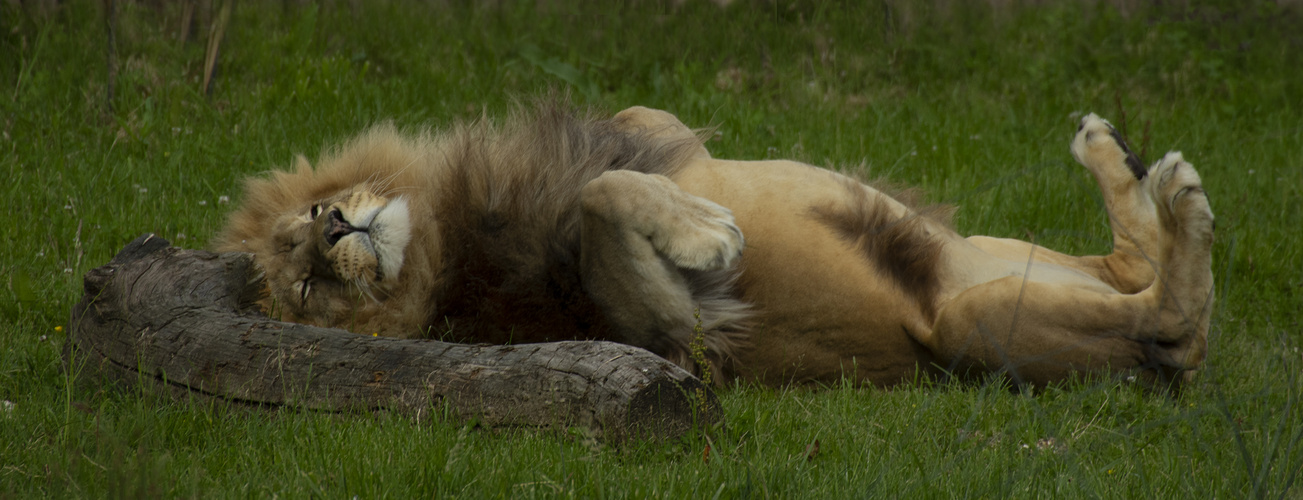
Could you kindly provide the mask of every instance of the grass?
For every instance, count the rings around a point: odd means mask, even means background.
[[[1299,498],[1303,452],[1300,314],[1303,309],[1300,154],[1303,150],[1301,10],[1271,2],[1198,2],[1157,8],[1133,2],[1065,2],[1046,5],[898,1],[874,3],[746,2],[721,9],[708,2],[614,6],[606,2],[455,2],[445,6],[401,2],[239,3],[211,97],[201,92],[203,43],[178,43],[179,9],[119,1],[116,88],[108,106],[104,22],[99,2],[72,1],[48,12],[0,6],[0,184],[0,213],[6,214],[0,271],[0,497],[268,496],[669,497],[1210,497]],[[843,386],[777,389],[743,386],[721,391],[728,428],[676,442],[606,446],[575,432],[487,431],[442,417],[419,421],[384,415],[265,413],[120,391],[73,388],[61,367],[62,328],[81,293],[80,278],[142,232],[156,232],[185,247],[204,247],[238,197],[238,179],[314,153],[380,119],[413,126],[508,110],[511,98],[563,87],[583,103],[614,111],[636,103],[671,110],[692,126],[716,125],[715,156],[742,159],[790,157],[836,168],[859,169],[926,190],[932,200],[958,203],[960,231],[1024,238],[1077,254],[1108,251],[1109,233],[1094,183],[1066,152],[1077,115],[1091,110],[1114,119],[1151,161],[1173,148],[1199,167],[1219,221],[1214,261],[1219,294],[1206,370],[1188,392],[1174,399],[1144,393],[1124,382],[1082,382],[1028,396],[994,384],[916,383],[889,390]]]

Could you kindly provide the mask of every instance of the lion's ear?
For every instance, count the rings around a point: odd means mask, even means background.
[[[301,154],[296,154],[294,162],[294,168],[297,173],[306,174],[312,172],[312,168],[306,157]]]

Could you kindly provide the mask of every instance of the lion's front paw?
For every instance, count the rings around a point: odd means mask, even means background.
[[[730,210],[707,199],[687,193],[666,177],[629,171],[609,171],[587,184],[580,193],[583,210],[592,219],[584,229],[595,236],[605,232],[643,238],[659,256],[666,258],[678,267],[699,270],[717,270],[733,266],[739,257],[744,244],[742,232],[737,226]],[[625,242],[625,251],[637,244]]]
[[[709,200],[683,193],[674,206],[665,213],[659,228],[650,236],[655,249],[680,267],[698,270],[709,270],[724,269],[733,266],[741,254],[744,244],[744,238],[741,231],[736,225],[731,211]]]

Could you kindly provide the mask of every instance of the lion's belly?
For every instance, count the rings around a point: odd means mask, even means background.
[[[846,375],[882,385],[897,383],[930,368],[931,355],[911,337],[909,331],[931,328],[921,308],[876,270],[866,256],[811,217],[811,207],[848,201],[842,177],[831,172],[792,162],[740,162],[705,160],[692,164],[673,179],[686,191],[710,199],[731,209],[746,239],[739,284],[744,299],[756,305],[759,313],[751,351],[742,356],[741,375],[769,384],[814,380],[835,381]]]

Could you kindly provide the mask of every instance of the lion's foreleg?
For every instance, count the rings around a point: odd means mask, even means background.
[[[991,254],[1010,260],[1030,258],[1038,262],[1050,263],[1080,270],[1108,284],[1123,293],[1136,293],[1150,286],[1154,281],[1160,258],[1160,233],[1157,208],[1150,192],[1153,182],[1150,170],[1145,169],[1137,156],[1130,151],[1117,131],[1103,119],[1091,114],[1082,118],[1079,129],[1070,145],[1073,157],[1090,172],[1098,184],[1113,236],[1113,251],[1105,256],[1076,256],[1064,254],[1023,241],[981,236],[969,237],[970,242]]]
[[[1074,158],[1090,172],[1098,184],[1113,234],[1113,252],[1101,259],[1100,268],[1109,275],[1101,278],[1127,293],[1145,288],[1154,280],[1158,260],[1159,242],[1158,211],[1148,191],[1152,181],[1149,170],[1144,167],[1137,155],[1131,152],[1120,135],[1109,123],[1093,114],[1082,117],[1079,129],[1070,146]]]
[[[617,330],[618,341],[646,348],[683,365],[685,352],[697,320],[694,314],[699,307],[683,269],[710,271],[734,266],[742,249],[743,239],[728,210],[712,202],[686,193],[665,177],[626,171],[611,171],[588,183],[582,190],[581,263],[585,288]]]

